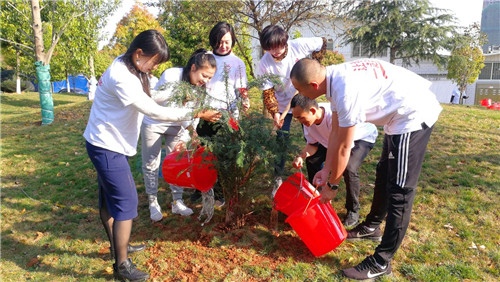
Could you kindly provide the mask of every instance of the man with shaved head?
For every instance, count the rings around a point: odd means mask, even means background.
[[[339,183],[350,157],[350,147],[353,141],[356,125],[367,121],[384,128],[385,133],[381,157],[377,166],[374,193],[371,210],[364,221],[348,232],[347,240],[356,240],[367,239],[381,242],[376,248],[374,253],[354,267],[343,270],[344,275],[352,279],[370,279],[392,273],[391,261],[402,242],[409,224],[416,188],[428,142],[434,125],[442,109],[434,94],[429,89],[431,83],[413,72],[381,60],[363,59],[326,67],[311,59],[302,59],[295,64],[290,73],[291,81],[300,94],[313,99],[323,95],[330,101],[332,112],[332,130],[329,137],[325,167],[314,176],[313,185],[324,186],[321,192],[321,202],[328,202],[336,196]],[[386,217],[386,224],[383,236],[379,226]]]

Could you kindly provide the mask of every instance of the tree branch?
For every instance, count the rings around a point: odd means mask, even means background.
[[[53,39],[50,47],[47,52],[47,62],[51,60],[50,59],[55,48],[58,42],[65,30],[74,18],[78,17],[86,13],[86,11],[84,11],[80,13],[73,13],[73,14],[64,25],[57,34],[56,36],[53,36]]]
[[[32,47],[16,42],[6,39],[2,38],[0,38],[1,41],[7,42],[12,44],[16,46],[23,47],[27,48],[28,49],[33,51],[34,49]]]
[[[26,19],[28,23],[31,23],[30,19],[24,14],[15,7],[11,2],[7,2],[8,6],[9,5],[14,9],[22,16]]]
[[[22,52],[28,56],[34,59],[35,61],[36,59],[36,58],[33,51],[30,52],[30,51],[25,50],[19,46],[12,46],[14,49]]]
[[[34,44],[34,38],[28,34],[22,29],[21,28],[17,28],[17,30],[25,35],[29,40],[31,42]]]

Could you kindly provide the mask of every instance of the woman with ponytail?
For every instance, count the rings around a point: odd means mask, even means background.
[[[173,151],[185,149],[186,145],[190,138],[188,127],[192,126],[196,129],[197,120],[192,120],[180,122],[162,122],[145,116],[141,127],[142,165],[145,187],[149,202],[150,218],[154,221],[160,221],[163,217],[160,205],[157,198],[159,169],[161,161],[161,153],[162,141],[164,140],[167,155]],[[214,56],[204,49],[199,49],[193,53],[185,67],[181,68],[170,68],[164,71],[155,89],[177,82],[182,81],[189,83],[194,86],[201,87],[205,87],[206,83],[213,77],[217,67]],[[173,185],[169,185],[172,195],[172,213],[187,216],[193,213],[192,209],[185,205],[182,198],[184,188]],[[218,121],[220,113],[211,113],[207,112],[200,115],[201,118],[210,122]],[[162,99],[168,100],[168,97],[162,97]]]

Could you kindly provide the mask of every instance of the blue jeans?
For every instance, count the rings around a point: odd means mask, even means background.
[[[285,144],[289,142],[290,129],[291,123],[293,116],[290,112],[285,117],[283,124],[280,130],[277,131],[277,138],[278,144]],[[281,154],[279,163],[276,164],[275,172],[277,176],[281,176],[283,175],[286,159],[286,154],[287,156],[286,148],[289,146],[284,146],[284,145],[280,147],[286,149],[279,152],[278,153],[280,156]]]

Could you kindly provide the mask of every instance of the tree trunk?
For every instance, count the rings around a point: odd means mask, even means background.
[[[42,27],[42,22],[40,12],[39,0],[31,0],[32,17],[33,21],[32,26],[35,43],[35,53],[36,63],[35,61],[37,79],[38,79],[42,121],[42,125],[50,124],[54,121],[53,102],[51,93],[50,72],[50,66],[46,61],[46,57],[44,51]]]
[[[388,61],[392,64],[396,63],[395,62],[395,57],[396,49],[394,48],[390,48],[390,61]]]
[[[67,92],[70,93],[71,91],[70,80],[69,75],[67,69],[65,71],[67,85],[66,89],[67,87]]]
[[[32,26],[35,44],[35,57],[36,61],[42,61],[43,65],[47,64],[44,52],[44,47],[42,27],[42,22],[40,13],[40,9],[39,0],[31,0],[32,20]]]
[[[20,61],[19,50],[16,50],[16,92],[17,94],[21,94],[21,87],[20,70]]]
[[[90,73],[90,77],[95,77],[94,59],[92,53],[89,58],[89,63]]]

